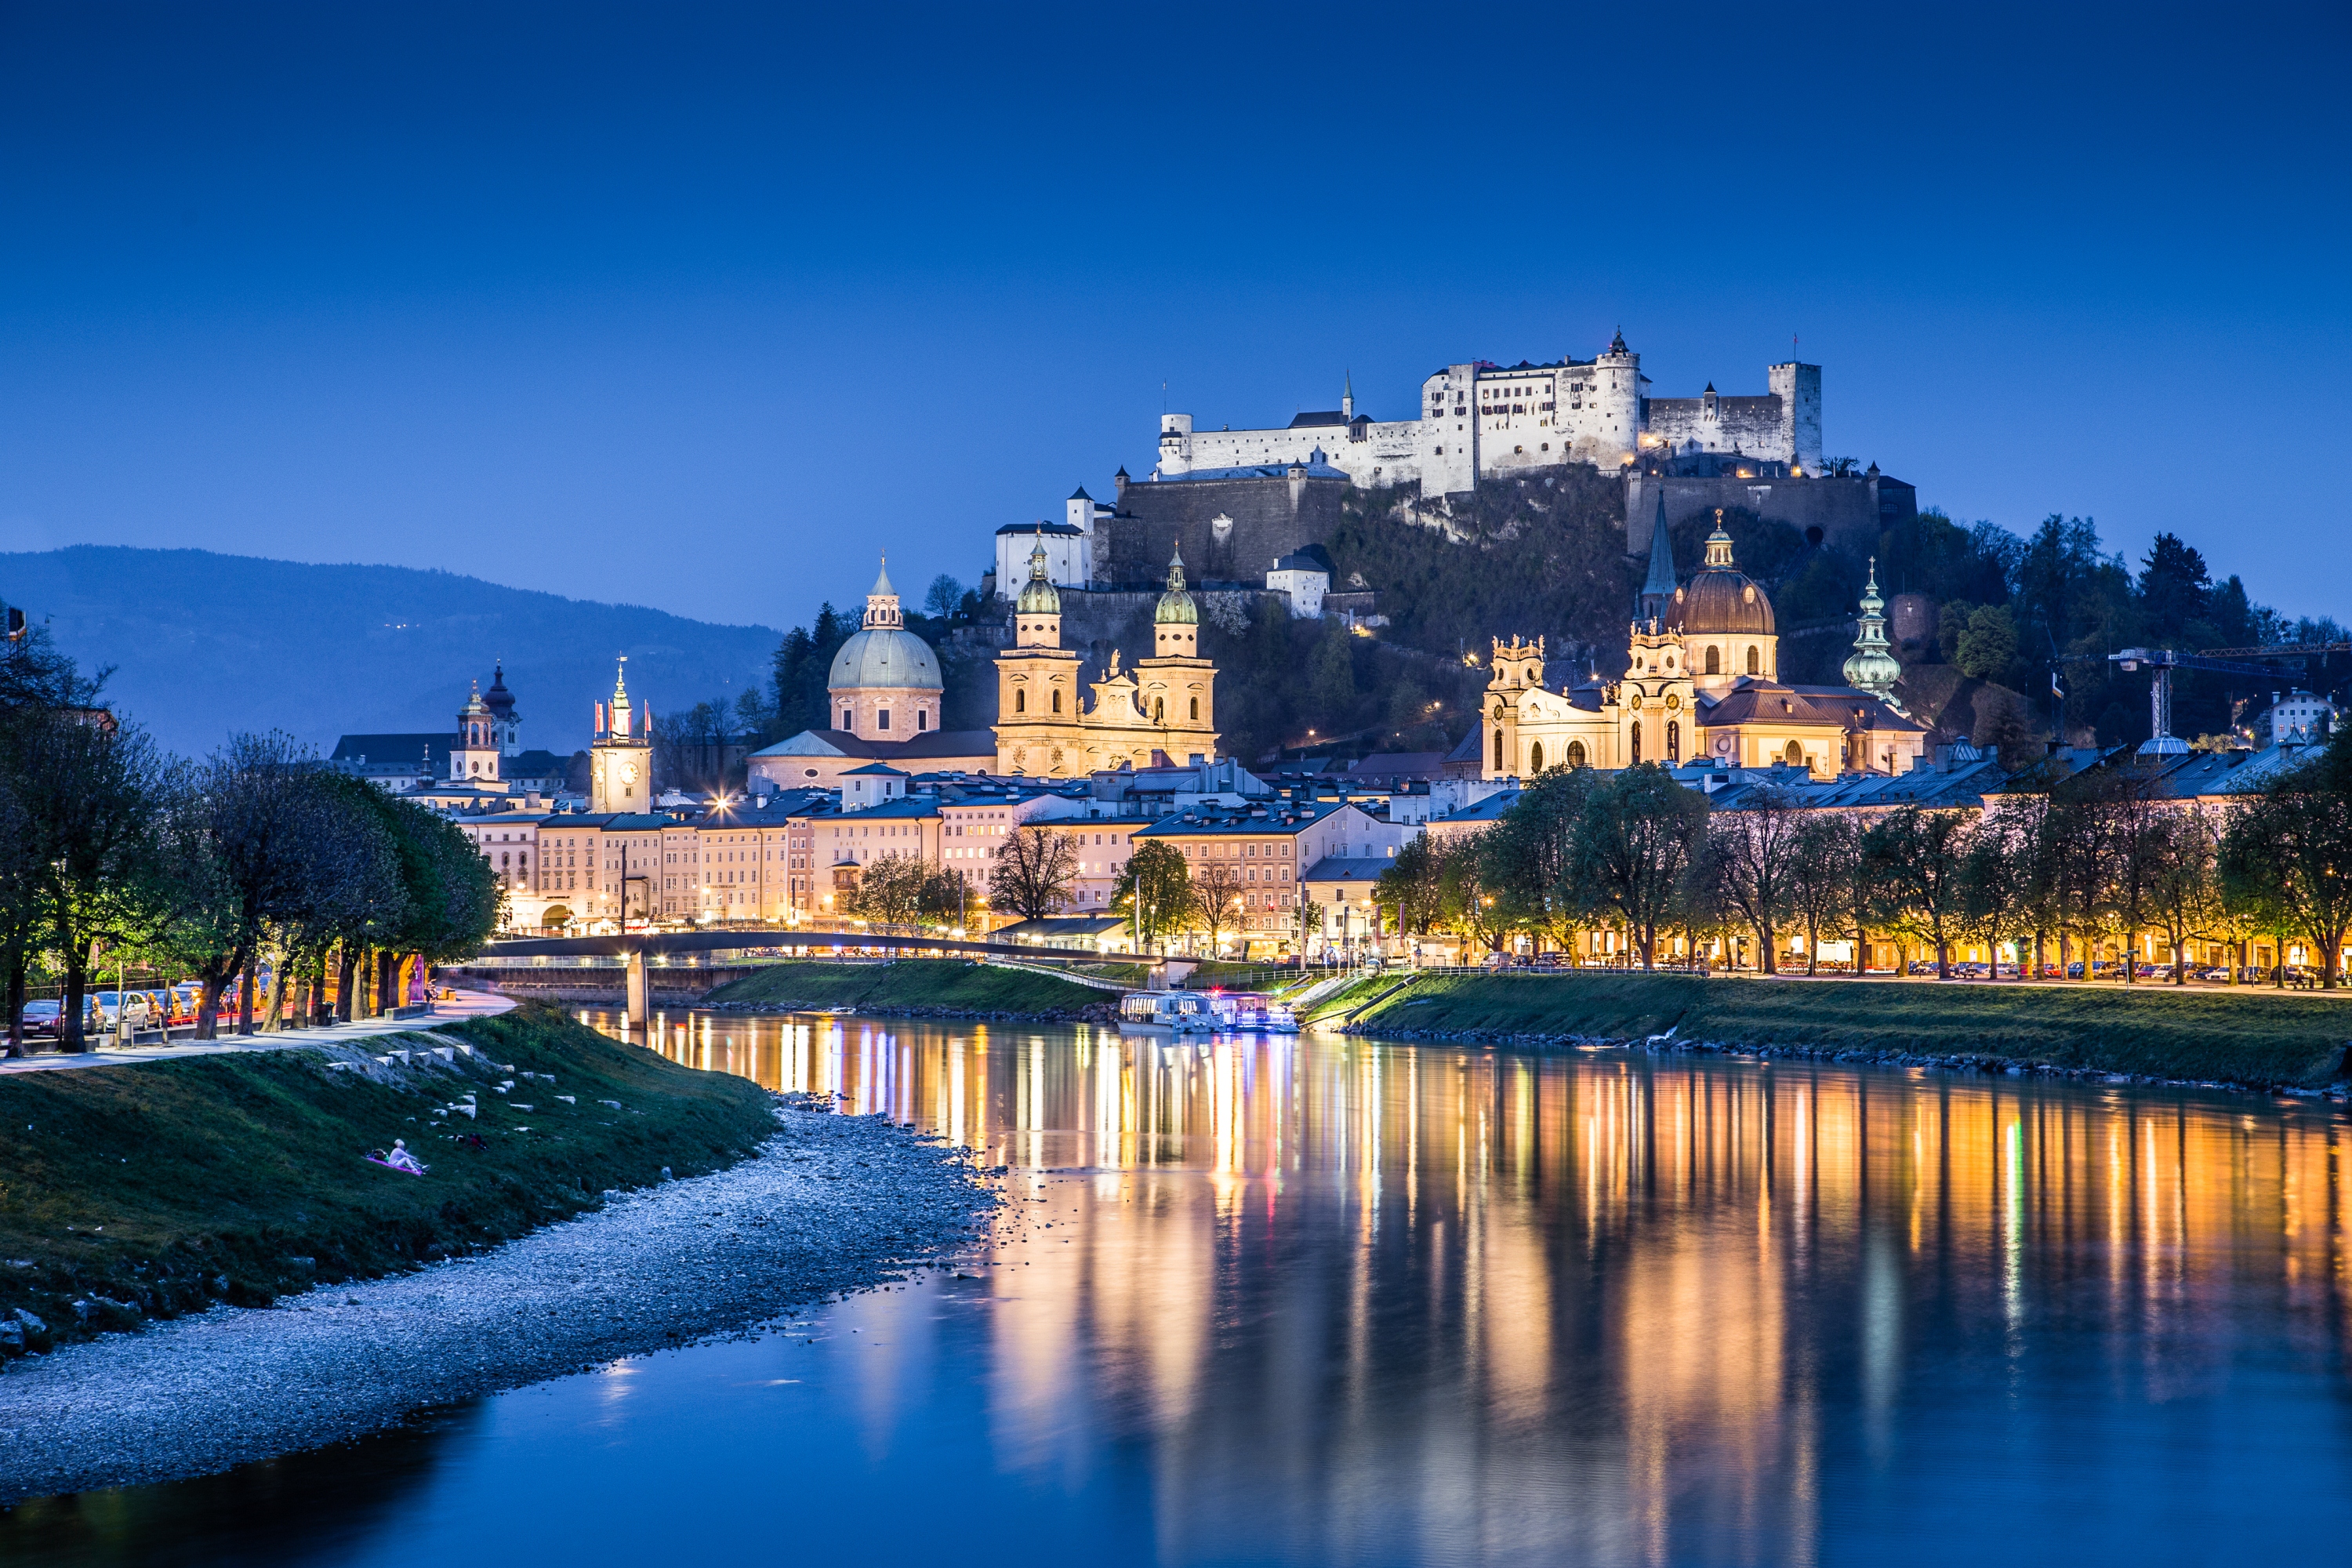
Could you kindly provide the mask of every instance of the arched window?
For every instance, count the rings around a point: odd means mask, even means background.
[[[1505,738],[1498,729],[1494,739],[1494,767],[1499,773],[1505,765]]]
[[[1678,721],[1669,720],[1666,724],[1665,738],[1666,760],[1670,763],[1679,763],[1680,757],[1679,727]]]
[[[1164,698],[1155,698],[1153,704],[1153,723],[1158,724],[1164,724],[1165,721],[1164,712]]]
[[[1789,765],[1801,766],[1804,764],[1804,755],[1801,742],[1791,740],[1785,748],[1785,759]]]
[[[852,711],[848,710],[843,710],[840,728],[845,731],[850,731],[854,729],[854,716]]]
[[[1025,712],[1025,689],[1020,689],[1015,692],[1014,712],[1019,713]]]
[[[1200,718],[1200,704],[1198,697],[1190,699],[1190,711],[1189,715],[1191,721],[1197,722]]]
[[[1587,760],[1586,749],[1581,742],[1571,741],[1568,746],[1565,758],[1566,765],[1571,768],[1579,768],[1586,765]]]
[[[1710,645],[1705,651],[1705,673],[1711,676],[1720,674],[1720,648]]]
[[[1760,675],[1760,650],[1757,646],[1751,645],[1747,651],[1747,673],[1751,676]]]
[[[1543,749],[1539,742],[1531,745],[1530,752],[1529,773],[1530,776],[1540,773],[1543,770]]]
[[[1642,762],[1642,727],[1639,721],[1635,721],[1631,726],[1630,738],[1630,762],[1637,766]]]
[[[1055,689],[1052,693],[1051,700],[1051,709],[1054,713],[1058,713],[1062,711],[1062,691],[1058,689]]]

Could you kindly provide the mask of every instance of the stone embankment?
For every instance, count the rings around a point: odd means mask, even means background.
[[[188,1477],[366,1434],[425,1406],[478,1396],[771,1321],[794,1309],[928,1267],[982,1239],[995,1195],[961,1154],[884,1121],[782,1108],[779,1133],[752,1158],[712,1174],[606,1196],[601,1207],[489,1252],[373,1281],[319,1287],[262,1309],[217,1308],[12,1362],[0,1378],[0,1501]]]

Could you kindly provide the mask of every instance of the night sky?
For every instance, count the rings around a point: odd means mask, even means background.
[[[1882,7],[1843,13],[1496,6],[1095,7],[1024,16],[1005,8],[89,5],[0,5],[0,550],[97,542],[443,567],[518,585],[779,626],[862,594],[880,546],[910,592],[940,570],[976,581],[997,525],[1054,514],[1073,487],[1150,468],[1161,400],[1207,426],[1275,424],[1336,402],[1343,371],[1375,417],[1409,416],[1420,377],[1448,360],[1589,357],[1621,326],[1660,395],[1763,392],[1765,364],[1790,353],[1823,364],[1826,450],[1877,462],[1964,521],[2084,512],[2134,558],[2169,528],[2292,615],[2351,609],[2344,87],[2352,32],[2346,8]]]

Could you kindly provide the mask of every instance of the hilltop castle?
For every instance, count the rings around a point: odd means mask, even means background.
[[[1791,362],[1769,366],[1763,395],[1723,396],[1710,384],[1698,397],[1654,398],[1621,331],[1597,357],[1504,366],[1479,361],[1449,365],[1425,378],[1414,418],[1380,422],[1357,413],[1349,380],[1337,410],[1300,413],[1286,428],[1200,431],[1189,413],[1161,416],[1156,479],[1213,475],[1220,470],[1305,465],[1316,457],[1365,489],[1418,482],[1426,495],[1472,491],[1477,482],[1575,462],[1612,472],[1632,466],[1646,454],[1673,458],[1705,454],[1745,457],[1798,477],[1817,473],[1822,462],[1821,366]]]

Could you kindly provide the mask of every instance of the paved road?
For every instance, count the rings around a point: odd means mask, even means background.
[[[331,1026],[247,1037],[226,1035],[214,1042],[180,1041],[170,1044],[122,1048],[110,1046],[75,1055],[50,1051],[20,1059],[0,1058],[0,1074],[144,1063],[193,1056],[209,1056],[348,1041],[372,1036],[434,1028],[437,1024],[502,1013],[518,1005],[514,1000],[487,993],[459,990],[456,1000],[434,1003],[428,1015],[405,1018],[373,1018]]]

